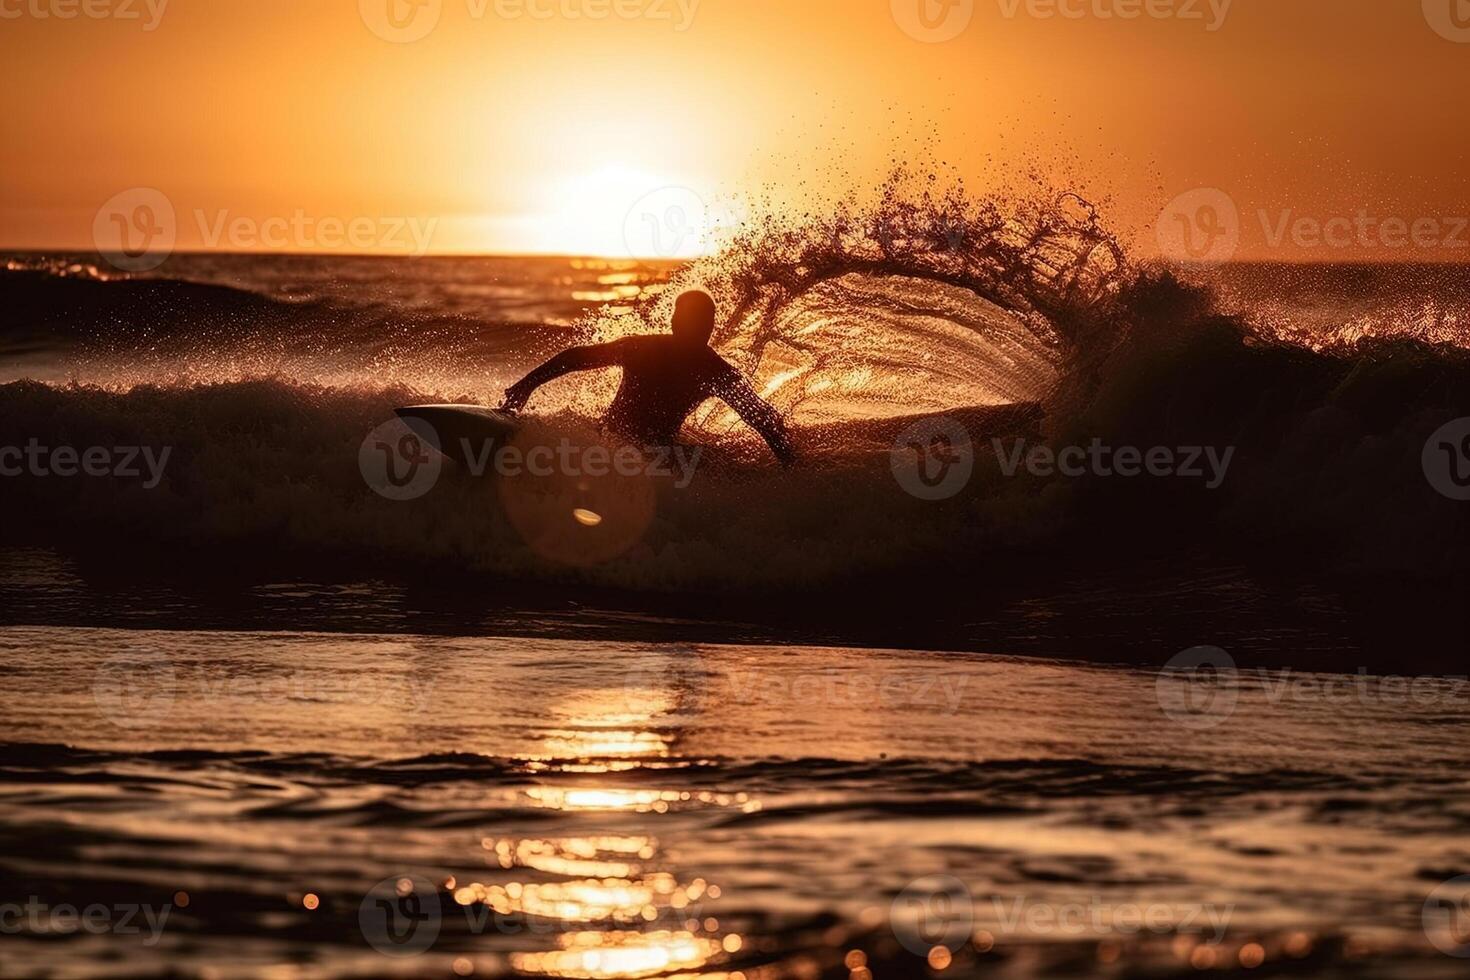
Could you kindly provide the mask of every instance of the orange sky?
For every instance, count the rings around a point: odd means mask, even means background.
[[[665,251],[677,229],[650,230],[691,199],[717,202],[770,185],[789,202],[811,189],[877,183],[896,154],[943,161],[977,187],[1033,166],[1106,202],[1108,219],[1143,252],[1158,251],[1157,216],[1176,195],[1202,187],[1219,189],[1239,210],[1239,258],[1470,258],[1453,246],[1453,218],[1469,214],[1467,139],[1457,106],[1470,86],[1470,43],[1430,0],[994,0],[111,0],[0,0],[0,59],[9,97],[0,122],[0,248],[90,248],[100,207],[122,191],[157,188],[175,211],[177,247],[612,253]],[[1385,247],[1379,227],[1315,248],[1296,221],[1353,217],[1420,222],[1419,246]]]

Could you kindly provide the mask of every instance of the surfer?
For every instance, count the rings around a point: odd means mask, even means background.
[[[633,336],[601,344],[573,347],[548,360],[506,390],[502,411],[519,411],[539,386],[571,372],[617,366],[624,369],[620,386],[605,419],[606,426],[621,438],[672,446],[687,416],[710,396],[722,399],[764,439],[784,467],[793,464],[795,454],[780,414],[754,391],[741,374],[708,345],[715,326],[715,303],[706,292],[695,290],[682,293],[676,301],[669,335]]]

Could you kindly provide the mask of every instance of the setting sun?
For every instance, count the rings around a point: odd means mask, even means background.
[[[646,258],[687,258],[703,252],[701,197],[679,181],[647,171],[606,164],[594,170],[560,179],[549,195],[545,236],[531,245],[533,251],[573,255],[595,255]]]

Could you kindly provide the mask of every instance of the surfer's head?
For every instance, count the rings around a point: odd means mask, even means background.
[[[672,332],[676,338],[692,344],[707,345],[713,332],[715,323],[715,303],[708,293],[698,290],[692,290],[681,293],[677,299],[672,319]]]

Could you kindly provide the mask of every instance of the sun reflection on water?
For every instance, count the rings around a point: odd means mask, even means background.
[[[675,874],[649,866],[659,855],[655,839],[635,834],[552,838],[484,838],[481,843],[491,864],[506,870],[525,869],[558,877],[562,880],[534,880],[446,882],[455,902],[462,906],[482,905],[500,916],[522,918],[555,933],[556,950],[513,952],[511,964],[519,972],[573,978],[636,978],[672,971],[697,970],[740,949],[744,941],[737,934],[720,932],[719,919],[707,914],[701,903],[719,897],[719,889],[699,877],[683,882]]]
[[[660,845],[654,835],[615,833],[486,837],[480,842],[492,871],[484,881],[450,880],[445,884],[454,902],[463,907],[479,907],[526,925],[526,932],[542,934],[554,948],[511,952],[511,969],[524,974],[602,980],[670,975],[729,976],[716,970],[745,945],[741,935],[721,930],[719,919],[705,906],[722,895],[718,885],[659,866]],[[563,777],[613,775],[639,769],[669,775],[696,760],[680,757],[675,746],[675,731],[657,723],[675,704],[674,694],[641,684],[636,689],[569,692],[556,714],[555,724],[539,731],[521,756],[530,771]],[[560,785],[560,778],[517,790],[522,799],[535,808],[559,811],[582,824],[603,815],[613,820],[652,814],[654,822],[697,808],[759,809],[759,803],[743,793],[619,786],[590,777],[583,785]]]
[[[511,960],[512,967],[525,973],[592,980],[607,978],[628,978],[634,980],[678,970],[695,970],[701,968],[724,949],[720,941],[681,931],[643,932],[582,932],[565,934],[558,939],[563,949],[545,952],[513,954]]]
[[[661,695],[656,691],[610,689],[572,693],[560,704],[553,707],[557,723],[542,730],[522,757],[536,767],[554,766],[575,771],[624,771],[652,761],[668,759],[675,755],[673,733],[654,722],[661,709]]]
[[[608,878],[630,878],[641,866],[632,862],[632,858],[651,859],[656,851],[648,838],[576,838],[559,842],[525,839],[516,842],[500,841],[495,844],[502,866],[507,868],[518,865],[558,875]],[[619,859],[600,859],[605,853]]]
[[[671,753],[670,738],[664,733],[623,728],[612,729],[588,727],[577,729],[563,729],[547,731],[541,738],[538,756],[552,760],[585,759],[593,758],[615,762],[618,757],[668,757]]]

